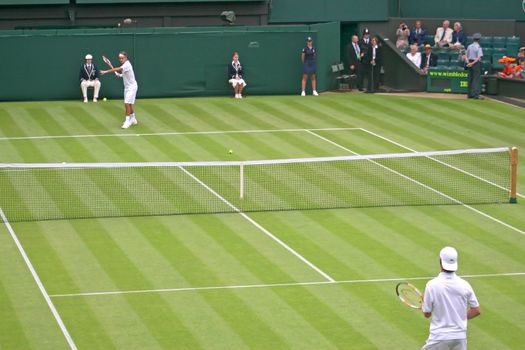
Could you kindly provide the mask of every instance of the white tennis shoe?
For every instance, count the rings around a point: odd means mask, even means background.
[[[301,94],[301,96],[306,96],[306,95],[305,91],[302,91]]]
[[[130,119],[130,125],[137,125],[138,123],[138,122],[134,114],[133,114]]]
[[[313,96],[319,96],[318,92],[315,90],[313,90]]]
[[[128,129],[131,125],[131,118],[130,116],[126,116],[126,118],[121,128],[126,129]]]

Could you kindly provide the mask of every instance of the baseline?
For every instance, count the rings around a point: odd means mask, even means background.
[[[60,316],[50,297],[45,288],[32,264],[28,257],[17,236],[9,222],[6,217],[1,207],[0,209],[0,216],[2,219],[11,236],[23,258],[30,272],[45,300],[60,328],[67,342],[72,350],[78,350],[70,334]]]
[[[273,129],[263,130],[254,129],[252,130],[237,130],[215,131],[200,131],[178,132],[149,133],[129,134],[96,134],[74,135],[56,135],[34,136],[8,137],[0,137],[0,141],[19,140],[46,139],[56,139],[79,138],[115,137],[130,137],[153,136],[162,136],[185,135],[197,135],[220,134],[250,133],[267,133],[290,132],[302,132],[306,129]],[[318,129],[309,129],[316,131],[361,130],[361,128],[320,128]]]
[[[341,280],[332,282],[326,281],[322,281],[287,283],[265,284],[243,285],[216,286],[200,287],[170,288],[162,289],[140,290],[112,291],[89,292],[83,293],[60,294],[50,295],[51,298],[75,297],[98,296],[113,295],[132,294],[155,293],[180,292],[188,292],[233,289],[269,288],[278,287],[309,286],[322,285],[352,284],[363,283],[373,283],[392,282],[405,281],[430,280],[436,276],[427,276],[423,277],[391,278],[352,280]],[[462,278],[476,278],[499,277],[506,277],[525,276],[525,272],[516,272],[512,273],[488,274],[466,275],[461,275]]]

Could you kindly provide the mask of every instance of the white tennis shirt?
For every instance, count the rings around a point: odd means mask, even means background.
[[[128,60],[122,64],[122,70],[124,87],[126,90],[129,89],[135,89],[138,87],[137,82],[136,83],[134,72],[131,64]]]
[[[455,273],[441,272],[438,276],[427,283],[425,290],[422,308],[422,312],[432,312],[429,340],[442,340],[463,339],[467,339],[467,306],[474,308],[480,306],[475,294],[469,283],[456,275]]]

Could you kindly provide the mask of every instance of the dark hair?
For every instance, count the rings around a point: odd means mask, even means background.
[[[233,52],[232,57],[232,59],[235,55],[239,56],[239,54],[237,51]]]

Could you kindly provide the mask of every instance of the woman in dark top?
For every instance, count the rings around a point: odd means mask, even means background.
[[[231,83],[235,93],[235,98],[242,98],[242,91],[246,85],[246,84],[243,78],[244,73],[243,72],[243,68],[239,60],[239,55],[237,52],[233,52],[232,61],[228,67],[228,71],[229,83]]]
[[[307,37],[307,45],[302,50],[301,58],[303,65],[302,87],[302,91],[301,96],[306,96],[305,89],[308,76],[310,76],[312,86],[313,94],[314,96],[318,96],[316,89],[316,50],[313,46],[313,41],[311,37]]]

